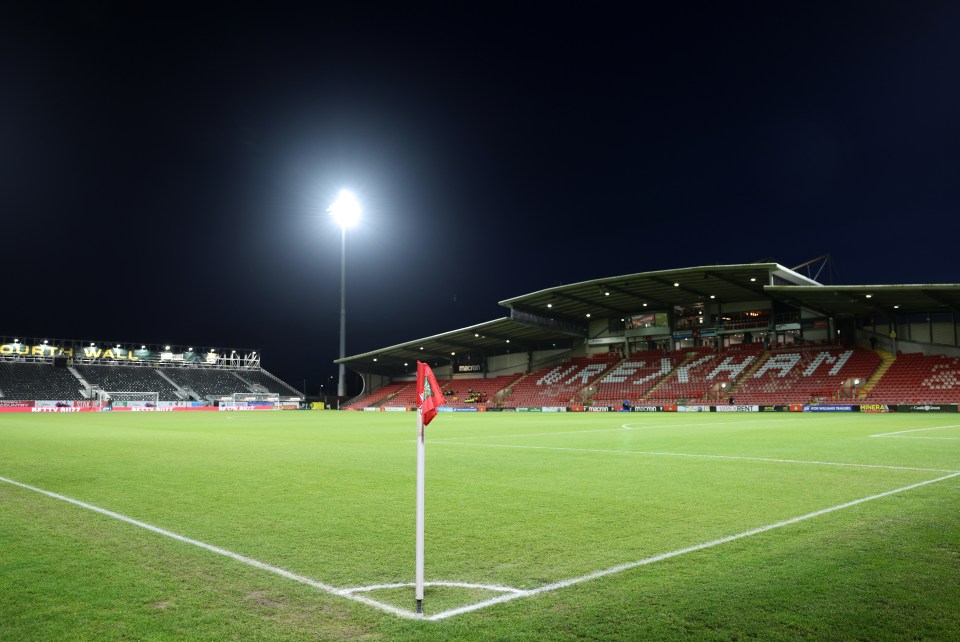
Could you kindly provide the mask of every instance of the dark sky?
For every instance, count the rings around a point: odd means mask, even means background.
[[[266,369],[314,391],[335,372],[339,326],[340,233],[324,211],[344,186],[353,189],[364,206],[364,220],[347,237],[348,355],[504,316],[496,301],[553,286],[612,275],[699,265],[773,259],[790,267],[826,253],[833,257],[835,284],[960,282],[954,258],[960,237],[960,4],[947,2],[685,3],[673,10],[655,5],[524,3],[523,10],[475,2],[441,9],[336,2],[239,8],[233,4],[97,2],[15,2],[0,9],[0,202],[4,239],[0,259],[6,283],[0,334],[260,349]]]

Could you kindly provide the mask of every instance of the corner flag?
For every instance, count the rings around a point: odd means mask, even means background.
[[[417,382],[416,386],[418,415],[417,428],[418,435],[417,444],[416,510],[416,544],[415,595],[418,616],[423,614],[422,605],[424,593],[424,524],[425,476],[425,433],[424,428],[438,413],[438,407],[445,403],[445,399],[429,364],[417,361]]]
[[[438,413],[438,407],[444,404],[446,401],[429,364],[417,361],[417,406],[421,408],[423,424],[425,427]]]

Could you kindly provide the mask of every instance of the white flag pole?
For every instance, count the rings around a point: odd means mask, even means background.
[[[417,428],[418,432],[417,445],[416,511],[416,582],[415,595],[417,606],[417,613],[422,615],[422,605],[424,593],[424,497],[425,447],[424,430],[422,414],[422,408],[417,408]]]

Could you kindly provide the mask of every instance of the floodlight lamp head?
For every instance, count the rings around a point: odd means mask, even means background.
[[[337,199],[327,210],[333,217],[335,221],[341,228],[346,229],[355,226],[359,221],[362,210],[359,203],[354,195],[349,190],[341,190]]]

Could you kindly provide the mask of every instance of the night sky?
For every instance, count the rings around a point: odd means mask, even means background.
[[[679,8],[526,2],[522,10],[479,3],[449,9],[322,3],[241,9],[231,4],[99,2],[6,4],[0,12],[0,201],[4,239],[0,259],[5,283],[0,335],[258,349],[265,368],[312,394],[335,377],[339,335],[340,233],[325,211],[341,188],[352,188],[364,207],[364,219],[347,237],[347,354],[355,354],[505,316],[497,301],[565,283],[643,271],[771,259],[790,267],[830,253],[834,284],[960,282],[954,258],[960,237],[960,4],[947,2],[685,3]]]

